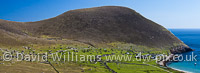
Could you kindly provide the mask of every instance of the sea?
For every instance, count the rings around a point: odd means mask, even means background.
[[[172,33],[186,44],[193,49],[195,49],[195,51],[183,53],[180,55],[184,55],[178,59],[183,61],[178,62],[171,62],[166,65],[169,67],[177,70],[193,73],[200,73],[200,29],[169,29]],[[193,60],[192,57],[192,53],[193,55]],[[182,58],[184,59],[181,59]]]

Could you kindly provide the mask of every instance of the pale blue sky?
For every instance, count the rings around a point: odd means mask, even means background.
[[[0,0],[0,19],[2,19],[14,21],[20,21],[24,22],[31,21],[37,21],[49,18],[54,17],[65,12],[69,10],[84,8],[96,7],[101,6],[123,6],[128,7],[135,10],[147,18],[157,23],[162,25],[167,28],[200,28],[200,0]]]

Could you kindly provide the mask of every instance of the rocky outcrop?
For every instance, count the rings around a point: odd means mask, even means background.
[[[186,52],[193,51],[193,49],[191,49],[191,48],[187,46],[182,45],[180,46],[172,47],[172,49],[170,49],[170,52],[173,54],[178,54]]]

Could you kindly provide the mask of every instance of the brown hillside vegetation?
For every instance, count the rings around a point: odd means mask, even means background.
[[[135,44],[138,45],[142,45],[150,47],[154,47],[159,48],[169,46],[174,46],[174,44],[183,44],[181,41],[170,32],[166,29],[160,25],[148,19],[147,19],[135,11],[131,9],[125,7],[113,6],[105,6],[103,7],[99,7],[83,9],[73,10],[64,13],[56,17],[40,21],[34,22],[14,22],[2,20],[0,20],[0,29],[5,31],[8,32],[25,36],[26,35],[34,37],[39,37],[43,35],[54,37],[59,37],[72,40],[76,40],[84,42],[95,43],[95,44],[100,43],[122,42]],[[1,37],[1,43],[4,43],[4,38]],[[0,33],[0,35],[5,35],[5,33]],[[9,39],[12,40],[16,40],[14,39]]]

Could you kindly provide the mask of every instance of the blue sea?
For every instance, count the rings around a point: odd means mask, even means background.
[[[198,56],[196,58],[197,60],[198,61],[192,60],[194,61],[189,61],[173,62],[169,63],[168,66],[169,67],[176,69],[185,71],[195,73],[200,73],[200,29],[168,29],[176,36],[186,44],[193,49],[195,49],[195,51],[185,53],[181,54],[185,57],[183,58],[186,58],[186,55],[191,55],[193,52],[193,54]],[[196,66],[195,64],[196,62]]]

